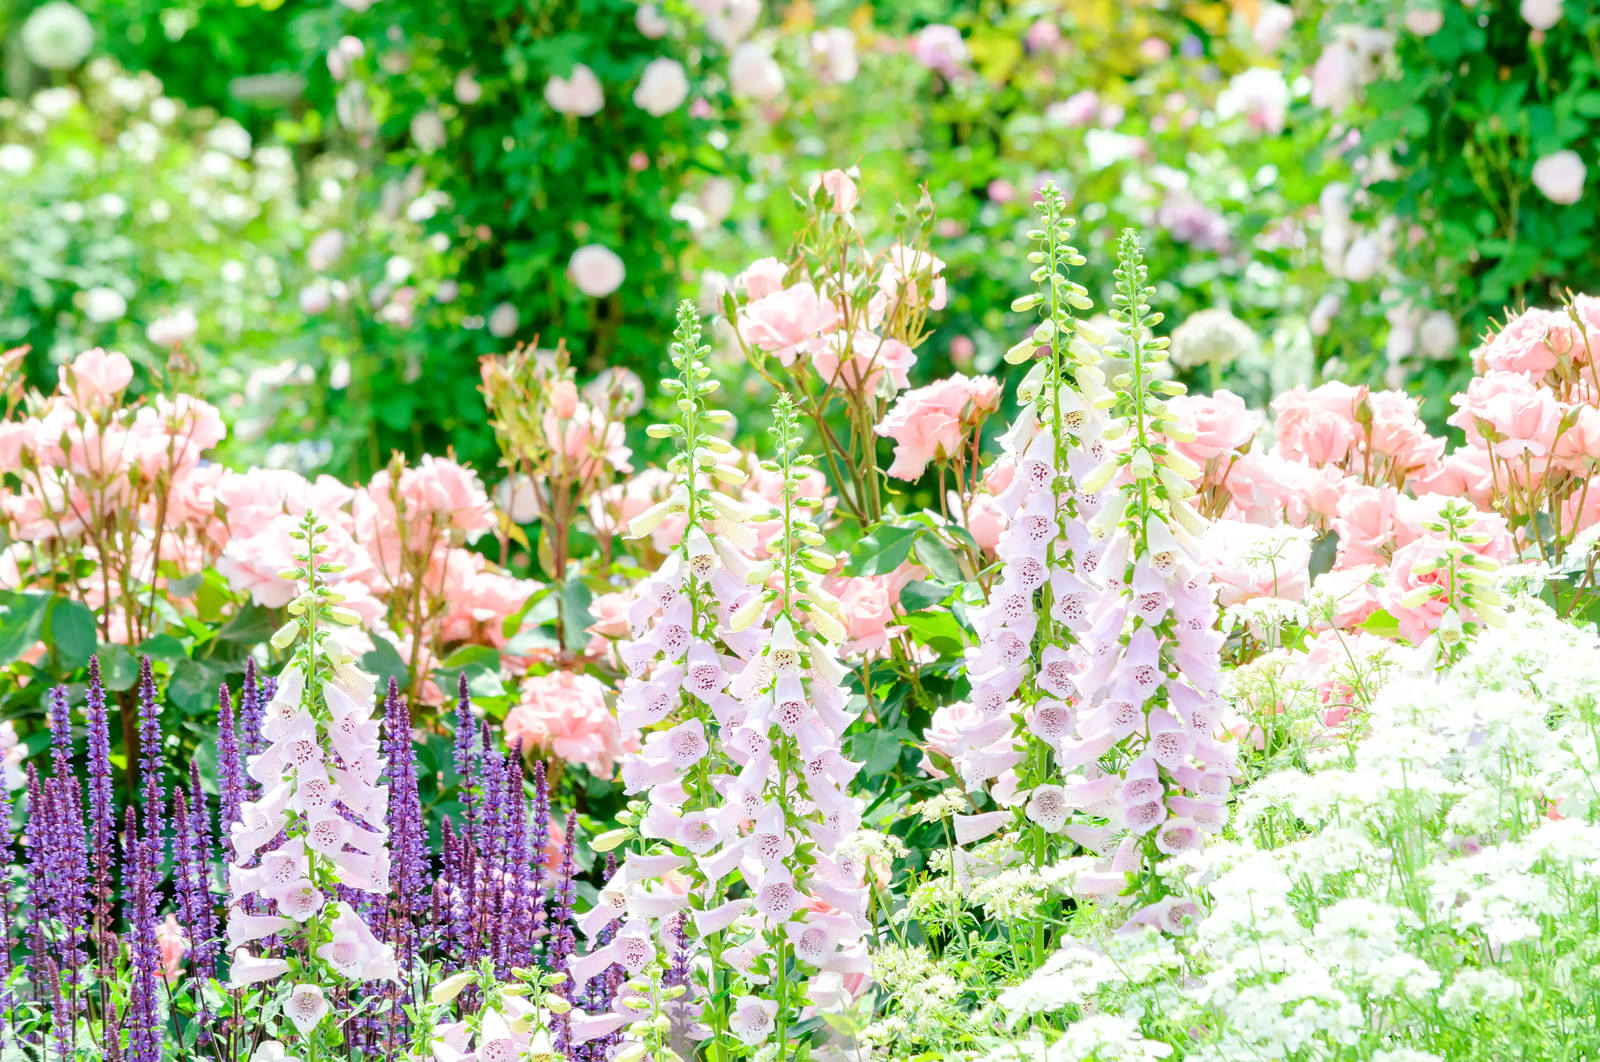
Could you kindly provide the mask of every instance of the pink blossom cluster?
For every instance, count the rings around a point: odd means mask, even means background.
[[[66,556],[87,558],[96,568],[111,567],[141,584],[163,583],[158,566],[169,565],[181,576],[198,572],[214,560],[224,540],[214,525],[214,494],[225,470],[203,459],[227,434],[217,409],[186,393],[130,402],[124,397],[135,376],[131,361],[122,354],[93,348],[60,368],[58,389],[52,395],[31,397],[21,418],[0,420],[0,467],[16,479],[0,496],[0,525],[11,542],[0,565],[0,582],[8,588],[76,578]],[[141,636],[136,617],[125,615],[123,602],[108,598],[105,581],[95,576],[70,589],[87,604],[112,611],[103,628],[107,638],[126,641]]]
[[[1207,533],[1207,555],[1230,603],[1257,597],[1333,601],[1333,623],[1340,628],[1358,626],[1380,609],[1395,618],[1401,636],[1416,643],[1436,629],[1451,604],[1450,592],[1418,602],[1414,590],[1443,578],[1434,565],[1446,548],[1442,537],[1429,529],[1448,500],[1462,498],[1476,508],[1473,552],[1497,564],[1532,555],[1554,564],[1575,535],[1600,522],[1600,490],[1593,490],[1600,465],[1600,390],[1592,353],[1600,344],[1600,301],[1579,295],[1568,309],[1532,309],[1513,316],[1474,353],[1476,371],[1447,422],[1464,433],[1464,442],[1453,448],[1427,430],[1414,397],[1336,383],[1286,392],[1273,401],[1272,446],[1255,446],[1262,421],[1229,392],[1173,400],[1172,407],[1193,439],[1174,443],[1202,469],[1196,484],[1209,514],[1219,518]],[[1262,580],[1259,527],[1283,526],[1335,537],[1332,569],[1314,581],[1280,575],[1269,588]],[[1274,569],[1285,574],[1293,565],[1277,563]]]
[[[214,491],[215,524],[224,540],[216,567],[232,587],[266,608],[283,607],[294,595],[293,587],[278,577],[297,550],[292,534],[309,507],[324,524],[327,559],[344,566],[328,583],[361,618],[364,629],[382,634],[403,650],[415,643],[421,672],[431,669],[433,651],[449,644],[505,645],[504,620],[522,607],[535,585],[503,574],[464,543],[495,527],[494,510],[475,472],[447,458],[425,456],[415,465],[393,465],[378,472],[366,486],[349,487],[326,475],[311,481],[292,471],[264,469],[224,473]],[[442,704],[443,693],[430,681],[420,687],[423,701]],[[421,595],[425,606],[420,614],[414,607],[414,595]],[[411,631],[419,613],[427,630]]]
[[[931,462],[950,461],[975,444],[982,422],[999,408],[1001,395],[999,383],[989,376],[970,377],[957,373],[927,386],[906,391],[898,397],[886,416],[875,428],[876,433],[894,441],[894,461],[887,470],[888,475],[911,482],[919,479]]]

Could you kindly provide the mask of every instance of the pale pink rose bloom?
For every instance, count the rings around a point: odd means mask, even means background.
[[[922,28],[909,42],[910,54],[916,62],[948,78],[953,76],[967,61],[970,54],[966,43],[959,30],[952,26],[943,24],[931,24]]]
[[[744,291],[751,301],[762,299],[782,289],[783,279],[789,268],[787,264],[773,257],[767,257],[754,261],[742,272],[735,276],[733,283],[735,289]]]
[[[108,405],[120,395],[131,382],[133,373],[132,365],[128,358],[119,352],[107,352],[99,347],[82,352],[59,370],[60,392],[72,396],[78,408],[86,411]]]
[[[1360,61],[1353,48],[1345,42],[1335,41],[1324,49],[1314,65],[1311,74],[1312,85],[1311,100],[1313,106],[1337,112],[1343,109],[1353,101],[1360,84]]]
[[[170,984],[177,978],[182,961],[189,951],[189,943],[178,923],[175,915],[169,914],[156,930],[156,938],[160,957],[162,978]]]
[[[1564,311],[1532,309],[1513,316],[1481,351],[1482,362],[1488,369],[1520,374],[1537,382],[1564,360],[1587,356],[1582,336]]]
[[[1431,436],[1419,415],[1418,400],[1399,391],[1376,391],[1367,396],[1372,415],[1367,443],[1372,454],[1388,457],[1396,468],[1404,470],[1407,481],[1426,475],[1436,468],[1443,457],[1445,440]]]
[[[1582,157],[1572,150],[1562,150],[1539,158],[1532,167],[1531,178],[1534,185],[1551,202],[1560,205],[1569,205],[1577,202],[1582,198],[1587,174],[1587,169]]]
[[[1418,539],[1435,533],[1428,530],[1424,525],[1436,521],[1444,506],[1461,499],[1440,494],[1428,493],[1415,498],[1401,497],[1398,502],[1395,520],[1395,537],[1397,546],[1405,546]],[[1471,547],[1472,552],[1503,564],[1512,562],[1516,556],[1516,545],[1504,518],[1500,514],[1479,509],[1475,512],[1467,530],[1483,537],[1484,541]]]
[[[737,46],[729,62],[728,75],[729,87],[736,96],[746,97],[761,103],[771,103],[784,91],[786,82],[782,71],[766,47],[756,43],[746,42]]]
[[[846,653],[863,655],[882,652],[887,648],[889,640],[905,629],[893,623],[899,596],[904,587],[923,573],[914,566],[903,564],[893,572],[877,576],[847,577],[828,580],[825,587],[841,601],[840,615],[850,640],[845,647]]]
[[[831,212],[838,215],[849,215],[859,199],[856,185],[850,174],[838,169],[832,169],[825,172],[811,184],[810,193],[814,197],[819,189],[825,191],[829,196]]]
[[[1239,455],[1244,450],[1261,428],[1261,415],[1248,409],[1242,398],[1228,390],[1221,389],[1210,395],[1181,395],[1168,400],[1168,408],[1180,426],[1193,432],[1196,437],[1192,441],[1171,443],[1174,448],[1202,469],[1212,460]]]
[[[666,498],[676,484],[676,479],[661,469],[649,466],[622,483],[613,484],[592,495],[587,504],[590,519],[597,535],[611,537],[625,534],[629,523],[648,508]],[[673,544],[667,541],[657,542],[651,537],[658,550],[663,552]]]
[[[1528,25],[1535,31],[1546,31],[1554,27],[1563,17],[1564,0],[1521,0],[1519,12]]]
[[[935,311],[945,308],[947,296],[947,287],[943,272],[945,263],[930,252],[896,243],[889,251],[878,282],[880,290],[889,298],[913,309]]]
[[[1276,450],[1285,457],[1302,459],[1314,464],[1340,463],[1344,461],[1359,444],[1364,432],[1356,417],[1357,406],[1366,398],[1366,389],[1339,383],[1329,383],[1310,390],[1302,385],[1275,398],[1271,406],[1276,419],[1277,439]]]
[[[446,607],[440,628],[440,638],[443,643],[468,643],[502,647],[509,640],[503,629],[504,621],[522,607],[536,588],[536,584],[487,569],[487,560],[472,550],[450,549],[445,565],[443,591]]]
[[[1219,97],[1217,104],[1218,116],[1224,118],[1243,117],[1252,129],[1264,133],[1274,135],[1283,131],[1290,98],[1289,86],[1280,72],[1272,68],[1256,67],[1244,71],[1234,76]]]
[[[1550,453],[1564,411],[1552,393],[1519,374],[1492,371],[1469,381],[1467,393],[1454,396],[1451,401],[1459,408],[1446,422],[1462,429],[1470,442],[1483,442],[1485,428],[1493,435],[1492,447],[1495,459],[1509,462],[1519,479],[1538,474],[1537,460]],[[1525,454],[1531,463],[1523,460]]]
[[[967,432],[998,407],[1000,395],[998,383],[991,377],[970,377],[957,373],[946,379],[902,394],[875,430],[895,442],[895,460],[887,471],[890,476],[914,481],[923,475],[929,462],[954,458],[965,447]]]
[[[547,442],[559,461],[560,467],[586,480],[593,480],[606,464],[624,474],[631,472],[631,450],[626,444],[626,430],[620,422],[607,420],[605,414],[586,403],[579,403],[572,413],[564,419],[553,410],[544,417],[543,426]]]
[[[839,331],[813,347],[811,365],[822,379],[852,390],[871,393],[877,390],[880,380],[886,372],[895,391],[909,385],[909,372],[916,361],[916,354],[901,340],[881,338],[874,332],[858,331],[851,335]],[[841,360],[842,349],[847,343],[850,349],[850,358]]]
[[[1383,595],[1385,608],[1397,619],[1401,636],[1414,644],[1421,642],[1438,627],[1447,608],[1452,604],[1449,586],[1448,570],[1441,562],[1446,559],[1449,541],[1431,534],[1395,551],[1389,566],[1388,580]],[[1408,593],[1424,585],[1440,585],[1445,587],[1444,593],[1409,607],[1402,603]],[[1439,566],[1422,574],[1416,570],[1425,561]]]
[[[512,708],[504,722],[504,738],[508,744],[520,741],[524,750],[547,750],[569,764],[581,764],[599,776],[610,777],[617,759],[628,747],[614,716],[605,701],[605,688],[595,677],[560,671],[525,678],[521,688],[522,703]]]
[[[987,554],[993,554],[1008,523],[1005,514],[992,494],[980,491],[972,500],[966,517],[966,527],[980,550]],[[953,501],[952,507],[959,511],[959,506]]]
[[[1553,453],[1560,463],[1571,471],[1580,473],[1591,471],[1600,460],[1600,411],[1588,404],[1576,407],[1576,420],[1557,437]]]
[[[633,96],[634,104],[655,117],[660,117],[677,110],[688,96],[690,85],[682,64],[672,58],[662,57],[651,61],[644,69]]]
[[[494,525],[492,505],[476,472],[448,458],[424,455],[416,465],[408,467],[401,474],[399,492],[413,521],[425,522],[432,513],[444,517],[445,522],[470,536],[491,529]]]
[[[829,300],[821,296],[809,282],[801,282],[754,300],[743,309],[739,316],[740,330],[746,341],[777,358],[787,368],[802,354],[820,346],[820,337],[837,327],[839,317],[837,307]]]
[[[1392,548],[1396,530],[1396,513],[1400,495],[1393,488],[1358,485],[1351,485],[1340,498],[1333,525],[1339,536],[1338,564],[1342,566],[1384,564]]]
[[[1492,504],[1494,493],[1494,475],[1487,450],[1480,445],[1471,445],[1455,450],[1431,471],[1415,479],[1410,485],[1418,495],[1433,493],[1453,497],[1464,497],[1482,511]]]
[[[544,95],[547,103],[555,110],[561,113],[584,117],[591,116],[599,111],[604,103],[604,94],[599,80],[589,67],[581,63],[574,65],[568,77],[551,77],[545,86]]]
[[[613,250],[598,244],[589,244],[575,250],[569,260],[568,271],[579,291],[593,298],[603,298],[615,292],[626,279],[626,269],[622,260]]]
[[[1380,569],[1373,565],[1362,566],[1338,567],[1317,577],[1312,584],[1312,596],[1319,598],[1325,598],[1335,603],[1331,622],[1335,630],[1349,630],[1356,627],[1374,613],[1382,604],[1380,587],[1373,582]]]
[[[1268,1],[1260,7],[1255,24],[1252,29],[1252,38],[1257,47],[1264,53],[1274,53],[1294,23],[1294,14],[1290,5]]]
[[[1052,104],[1046,110],[1046,118],[1050,121],[1072,127],[1088,126],[1094,124],[1099,114],[1100,101],[1096,92],[1091,89],[1082,89],[1065,100]]]
[[[577,387],[572,380],[563,379],[556,382],[550,389],[550,407],[556,416],[563,418],[571,418],[578,408],[579,399]]]
[[[1277,598],[1296,601],[1303,600],[1309,585],[1309,567],[1311,556],[1311,533],[1305,530],[1288,532],[1281,526],[1275,527],[1219,518],[1208,526],[1202,539],[1204,558],[1216,584],[1219,604],[1230,605],[1256,598]]]
[[[586,630],[592,636],[584,651],[587,656],[599,658],[606,656],[615,641],[629,637],[631,633],[631,625],[627,618],[627,611],[634,601],[634,595],[626,590],[596,595],[590,602],[589,611],[593,621]]]

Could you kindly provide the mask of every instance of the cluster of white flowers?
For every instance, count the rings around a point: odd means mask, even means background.
[[[1362,1058],[1409,1062],[1447,1058],[1535,1057],[1538,1043],[1582,1052],[1593,1022],[1585,1017],[1600,982],[1593,971],[1600,941],[1591,913],[1600,898],[1600,811],[1592,786],[1600,758],[1600,636],[1562,621],[1538,602],[1521,601],[1504,629],[1482,631],[1459,663],[1445,674],[1398,673],[1376,694],[1365,717],[1366,736],[1350,750],[1329,749],[1312,769],[1276,771],[1251,787],[1235,815],[1233,840],[1216,842],[1176,869],[1202,913],[1189,935],[1175,940],[1153,932],[1105,935],[1080,930],[1028,979],[1000,995],[999,1010],[1014,1022],[1045,1012],[1070,1019],[1059,1041],[1029,1057],[1060,1059],[1154,1058],[1164,1044],[1192,1062],[1245,1058]],[[1048,876],[1071,878],[1070,860]],[[1519,1017],[1537,1006],[1537,1023]]]

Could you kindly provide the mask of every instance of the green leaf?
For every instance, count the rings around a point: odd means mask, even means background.
[[[951,613],[944,611],[931,611],[908,615],[901,621],[919,642],[941,653],[960,654],[965,647],[964,633],[960,624]]]
[[[850,554],[850,568],[862,575],[876,575],[891,572],[902,564],[910,554],[919,529],[885,525],[877,528],[869,535],[860,540]]]
[[[48,596],[41,594],[22,594],[4,591],[0,596],[0,666],[10,665],[19,659],[38,640]]]
[[[594,621],[588,607],[593,596],[588,588],[578,578],[572,578],[562,585],[560,593],[560,613],[563,624],[563,634],[564,648],[569,652],[579,652],[587,645],[589,638],[587,629]]]
[[[65,672],[73,671],[85,665],[97,647],[96,621],[93,612],[84,603],[54,596],[47,607],[40,636],[49,648],[51,658],[58,670]]]
[[[1337,531],[1329,530],[1319,535],[1313,544],[1308,567],[1309,575],[1312,580],[1331,570],[1336,558],[1339,539]]]
[[[898,763],[903,745],[916,736],[904,727],[891,730],[874,729],[855,733],[850,744],[850,758],[863,762],[862,773],[868,776],[878,776],[886,774]]]
[[[191,715],[201,715],[215,710],[220,686],[226,677],[226,671],[209,663],[191,660],[178,662],[174,667],[166,688],[167,700],[185,713]]]
[[[388,683],[391,678],[395,680],[403,691],[409,684],[409,674],[405,661],[393,644],[382,636],[372,635],[373,649],[362,656],[361,667],[378,678],[378,690],[386,692]]]
[[[901,608],[907,612],[918,612],[930,608],[943,602],[949,594],[948,587],[928,581],[912,581],[901,590],[900,601]]]
[[[1400,636],[1398,620],[1386,610],[1378,609],[1359,625],[1359,629],[1382,637],[1394,639]]]
[[[963,581],[960,565],[953,551],[941,541],[930,535],[924,535],[917,540],[915,550],[919,560],[940,581],[950,585],[956,585]]]

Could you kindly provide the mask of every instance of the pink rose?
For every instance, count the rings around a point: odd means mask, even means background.
[[[819,346],[820,337],[838,326],[838,310],[832,302],[819,294],[813,284],[801,282],[752,301],[739,313],[739,328],[746,341],[769,354],[775,355],[785,367],[792,365],[798,356]]]
[[[942,274],[946,263],[931,253],[902,244],[896,244],[890,248],[878,282],[880,291],[891,301],[912,309],[937,311],[945,307],[947,295],[946,281]]]
[[[772,257],[766,257],[752,263],[734,278],[733,285],[736,289],[743,290],[751,301],[762,299],[782,289],[783,278],[789,268],[787,264]]]
[[[852,211],[858,200],[858,193],[856,185],[850,174],[838,169],[831,169],[822,174],[811,186],[811,195],[815,197],[819,189],[826,192],[829,198],[829,209],[836,215],[847,215]]]
[[[1539,380],[1562,361],[1583,352],[1583,338],[1564,311],[1533,309],[1512,317],[1482,350],[1482,360],[1487,369],[1520,374],[1534,380]]]
[[[156,938],[160,957],[162,978],[169,984],[177,978],[182,961],[189,950],[188,940],[179,925],[175,915],[169,914],[156,930]]]
[[[99,347],[78,354],[69,365],[63,365],[59,371],[60,390],[64,394],[71,395],[78,408],[86,411],[109,405],[122,393],[131,382],[133,373],[131,361],[119,352],[107,352]]]
[[[430,517],[437,515],[447,524],[470,535],[491,529],[494,525],[492,505],[476,472],[450,459],[424,455],[417,464],[401,471],[399,492],[411,521],[426,523]]]
[[[1494,458],[1511,463],[1514,469],[1521,469],[1520,455],[1539,458],[1549,454],[1564,412],[1552,393],[1536,385],[1525,375],[1501,371],[1491,371],[1470,381],[1466,393],[1454,396],[1451,401],[1459,408],[1447,421],[1466,432],[1469,441],[1482,440],[1492,449]]]
[[[512,708],[505,719],[503,737],[508,744],[520,742],[524,750],[548,750],[566,763],[582,765],[598,776],[609,777],[626,744],[615,717],[605,703],[605,687],[594,676],[558,671],[526,678],[521,687],[522,703]]]
[[[887,471],[890,476],[913,481],[921,477],[930,461],[952,459],[962,451],[969,430],[976,428],[988,414],[998,408],[1000,393],[998,383],[990,377],[970,377],[957,373],[946,379],[902,394],[876,428],[877,434],[895,440],[895,460]]]
[[[1312,390],[1300,386],[1275,398],[1272,403],[1278,435],[1276,449],[1286,457],[1303,459],[1313,464],[1337,464],[1343,462],[1359,444],[1364,433],[1356,418],[1356,408],[1366,397],[1366,389],[1330,382]]]
[[[1442,564],[1422,574],[1416,569],[1426,561],[1430,567],[1446,559],[1449,541],[1432,534],[1397,550],[1390,562],[1388,582],[1383,595],[1385,606],[1398,622],[1401,637],[1414,644],[1420,643],[1439,626],[1443,616],[1452,603],[1448,571]],[[1438,595],[1409,606],[1402,603],[1410,592],[1426,585],[1442,586],[1442,591]]]
[[[1207,528],[1202,541],[1205,560],[1217,585],[1219,604],[1230,605],[1256,598],[1270,597],[1297,601],[1303,599],[1308,588],[1312,536],[1309,531],[1262,525],[1227,519],[1213,521]]]
[[[1261,415],[1249,410],[1241,397],[1227,390],[1219,390],[1210,395],[1184,395],[1168,400],[1168,408],[1180,426],[1194,433],[1194,441],[1172,443],[1175,449],[1203,469],[1210,460],[1241,454],[1261,428]]]
[[[892,625],[900,593],[907,584],[922,574],[920,569],[910,565],[901,565],[898,569],[885,575],[830,579],[826,587],[841,601],[840,614],[850,641],[846,648],[847,653],[864,655],[881,652],[886,649],[889,639],[899,634],[904,628]]]
[[[1383,564],[1393,543],[1395,532],[1396,510],[1400,496],[1393,488],[1351,485],[1340,498],[1333,525],[1339,536],[1339,566]]]
[[[550,390],[550,407],[556,416],[564,419],[572,417],[578,408],[579,397],[576,385],[572,380],[564,379],[555,382]]]

